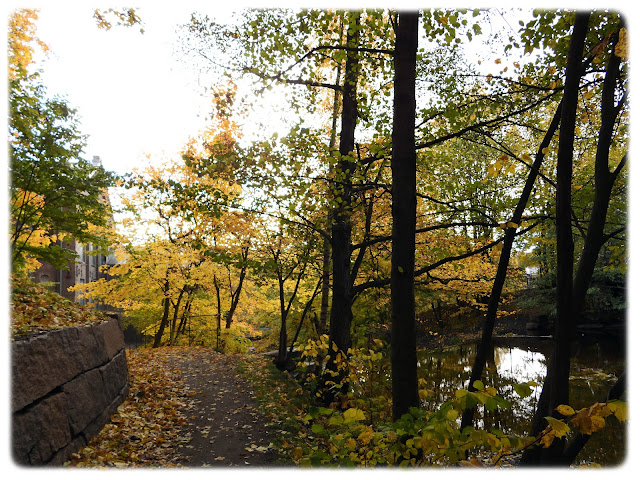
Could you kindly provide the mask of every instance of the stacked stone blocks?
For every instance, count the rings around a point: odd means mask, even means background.
[[[122,328],[117,318],[90,326],[74,327],[45,333],[12,342],[12,435],[14,460],[20,465],[60,465],[70,458],[71,454],[87,445],[92,436],[99,432],[128,394],[128,373]]]

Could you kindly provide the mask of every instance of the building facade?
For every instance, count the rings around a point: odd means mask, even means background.
[[[81,296],[81,292],[69,291],[70,287],[96,281],[101,278],[109,277],[99,269],[104,265],[114,265],[118,263],[113,253],[106,255],[97,252],[98,247],[91,244],[85,245],[73,240],[69,242],[57,241],[61,247],[75,252],[76,258],[68,264],[68,269],[59,269],[47,262],[40,260],[41,265],[31,276],[36,283],[54,283],[51,289],[68,299],[83,305],[91,301]],[[102,166],[100,156],[94,156],[92,162],[94,166]],[[100,310],[113,310],[105,305],[97,304],[96,308]],[[106,191],[104,195],[105,200],[109,203],[109,197]]]

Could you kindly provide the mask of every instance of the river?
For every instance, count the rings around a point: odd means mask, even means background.
[[[486,412],[481,408],[476,417],[476,426],[487,429],[495,428],[515,434],[526,434],[541,391],[551,350],[551,340],[543,337],[502,337],[495,340],[493,354],[483,377],[485,385],[497,388],[499,395],[513,403],[510,410]],[[625,354],[624,341],[614,337],[582,337],[572,346],[572,364],[570,382],[570,403],[576,410],[605,399],[609,390],[625,368]],[[424,408],[431,410],[447,399],[453,398],[457,389],[463,388],[468,380],[475,356],[476,344],[455,346],[437,350],[418,350],[419,377],[427,381],[426,389],[435,391],[435,399],[423,403]],[[594,434],[577,459],[578,463],[587,461],[609,466],[621,463],[625,456],[625,427],[612,416],[603,430]],[[535,387],[532,396],[520,398],[510,385],[529,381],[536,381],[541,386]]]

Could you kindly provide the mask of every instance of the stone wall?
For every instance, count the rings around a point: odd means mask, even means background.
[[[90,326],[73,327],[32,336],[12,342],[12,449],[15,461],[22,465],[60,465],[70,458],[71,454],[88,444],[89,439],[101,430],[128,394],[128,372],[121,325],[117,318]]]

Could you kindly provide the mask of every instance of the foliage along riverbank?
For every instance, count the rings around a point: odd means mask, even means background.
[[[309,342],[302,353],[307,371],[298,383],[268,364],[263,358],[252,356],[244,371],[256,390],[260,405],[268,414],[281,436],[277,448],[284,457],[290,456],[296,464],[310,466],[333,465],[356,466],[397,465],[433,466],[513,466],[524,449],[534,444],[547,446],[556,438],[576,438],[578,433],[588,435],[627,419],[626,405],[623,401],[598,402],[581,409],[564,406],[558,410],[560,420],[549,417],[547,428],[536,437],[528,437],[497,429],[477,430],[469,427],[460,431],[459,424],[461,413],[467,406],[477,404],[489,411],[512,408],[511,403],[500,396],[496,388],[478,383],[476,393],[459,388],[453,396],[432,412],[415,408],[396,422],[392,422],[390,391],[380,391],[380,377],[388,374],[381,370],[384,346],[381,341],[367,351],[354,351],[350,359],[343,364],[345,370],[344,383],[349,382],[350,389],[342,389],[340,384],[329,387],[343,390],[337,401],[327,405],[322,405],[321,378],[310,366],[321,364],[327,353],[326,342]],[[517,396],[526,397],[532,394],[532,387],[539,386],[534,382],[524,382],[511,386]],[[426,382],[421,381],[420,398],[425,401],[434,396],[434,392],[426,389]],[[585,461],[580,466],[601,466],[595,462]]]

